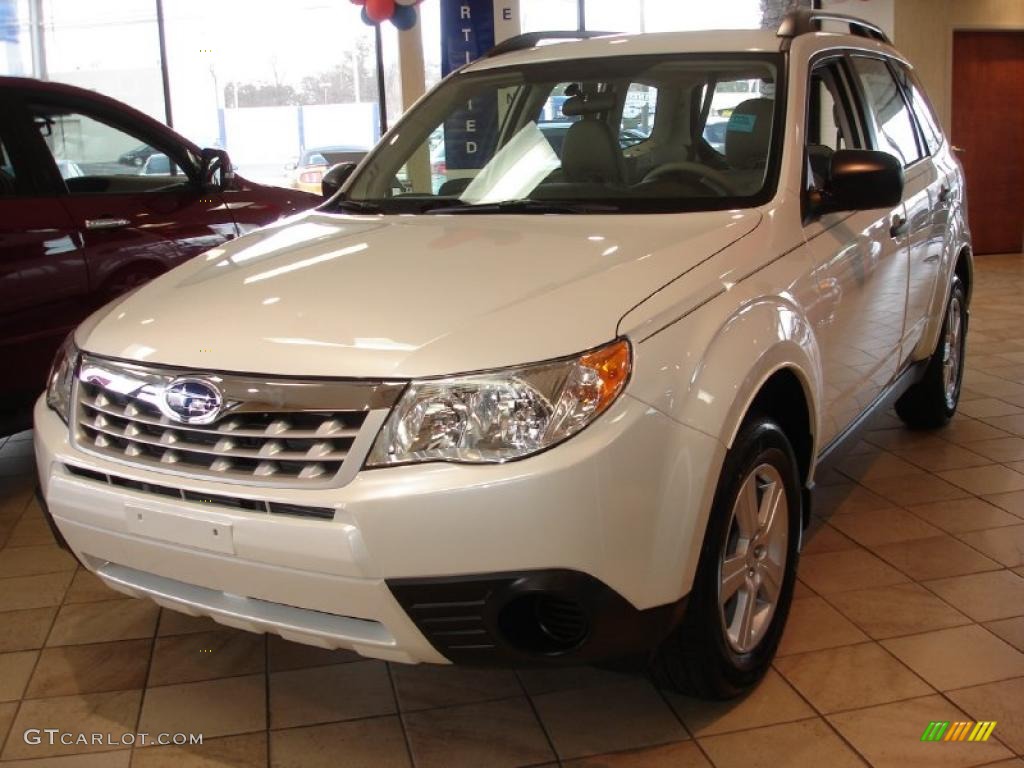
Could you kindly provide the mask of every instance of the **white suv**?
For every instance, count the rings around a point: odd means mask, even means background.
[[[115,589],[224,624],[393,661],[530,665],[629,659],[650,662],[669,684],[708,696],[732,696],[755,683],[770,662],[786,620],[816,473],[874,409],[892,404],[911,427],[939,427],[958,406],[972,271],[962,174],[909,65],[869,24],[844,17],[849,34],[817,32],[821,14],[791,15],[779,31],[606,36],[542,46],[539,34],[518,38],[453,74],[402,119],[324,206],[205,253],[91,317],[66,343],[34,415],[41,489],[57,529],[80,561]],[[756,95],[731,107],[721,152],[703,137],[717,97],[759,80]],[[620,140],[629,89],[645,93],[641,140]],[[554,103],[569,127],[556,146],[537,124]],[[444,129],[444,163],[432,162],[430,136]],[[325,180],[329,187],[352,169],[339,167]]]

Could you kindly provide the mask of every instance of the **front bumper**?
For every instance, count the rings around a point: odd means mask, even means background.
[[[344,487],[312,491],[268,489],[191,479],[117,464],[78,451],[70,444],[67,426],[40,400],[35,409],[37,462],[46,508],[74,554],[111,587],[185,613],[210,616],[223,624],[330,648],[350,648],[366,656],[404,662],[512,663],[590,661],[640,652],[663,638],[678,617],[695,569],[694,531],[701,533],[724,449],[717,441],[680,425],[638,401],[625,396],[591,427],[559,447],[522,461],[496,466],[422,465],[361,472]],[[292,518],[147,492],[149,486],[175,486],[199,496],[233,497],[335,509],[333,520]],[[555,629],[556,643],[530,632],[540,623]]]

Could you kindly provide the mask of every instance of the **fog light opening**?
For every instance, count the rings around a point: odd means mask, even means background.
[[[577,648],[587,639],[590,627],[588,616],[582,606],[573,599],[546,593],[535,593],[516,597],[503,607],[499,616],[499,629],[509,643],[520,650],[536,654],[554,655],[568,652]]]

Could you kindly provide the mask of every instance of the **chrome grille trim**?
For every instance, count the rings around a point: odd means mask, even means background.
[[[263,486],[311,489],[341,486],[354,477],[390,409],[403,390],[406,383],[281,378],[242,374],[180,370],[105,359],[86,354],[81,361],[75,383],[72,435],[78,449],[118,463],[181,476]],[[167,386],[183,377],[204,379],[215,384],[224,397],[224,412],[210,425],[183,424],[170,419],[158,405]]]

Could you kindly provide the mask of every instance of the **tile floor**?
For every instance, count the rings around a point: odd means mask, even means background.
[[[1024,768],[1024,395],[1024,256],[979,258],[967,377],[960,416],[945,430],[927,435],[904,430],[890,413],[878,420],[854,453],[827,477],[801,564],[797,600],[775,665],[758,689],[741,701],[710,704],[659,691],[642,677],[585,669],[509,672],[390,665],[235,631],[112,594],[55,547],[31,494],[33,463],[28,432],[0,443],[0,766],[91,768],[190,766],[497,768],[504,766],[720,766],[999,766]],[[109,733],[197,731],[206,736],[202,747],[113,748],[105,745],[30,745],[22,737],[27,728]],[[929,720],[997,720],[988,743],[926,744],[918,740]]]

